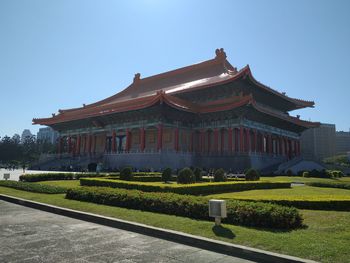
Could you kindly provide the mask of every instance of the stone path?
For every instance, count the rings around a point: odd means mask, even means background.
[[[19,180],[19,176],[23,174],[23,170],[21,169],[9,170],[1,168],[0,171],[0,180],[2,180],[4,179],[4,175],[5,173],[9,173],[10,175],[10,180],[14,180],[17,181]],[[51,171],[33,170],[25,170],[26,175],[27,174],[29,174],[36,173],[34,174],[41,173],[57,173],[61,171]]]
[[[249,263],[250,261],[204,250],[148,236],[78,220],[41,211],[5,202],[0,200],[0,262],[86,262],[153,262],[194,262],[207,263],[218,262],[222,263],[235,262]]]

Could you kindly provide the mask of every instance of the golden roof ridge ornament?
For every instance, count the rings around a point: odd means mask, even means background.
[[[140,73],[136,73],[134,76],[133,83],[135,85],[139,83],[141,79],[141,74]]]
[[[216,49],[215,52],[216,56],[215,59],[220,61],[224,61],[227,57],[225,52],[223,48],[219,48],[221,49]]]

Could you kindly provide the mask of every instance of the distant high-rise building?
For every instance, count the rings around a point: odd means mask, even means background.
[[[29,129],[24,129],[21,136],[21,143],[23,143],[27,137],[31,137],[33,135]]]
[[[334,156],[336,152],[335,150],[336,138],[336,128],[334,124],[328,124],[322,123],[319,127],[315,128],[309,129],[303,132],[301,136],[301,152],[302,156],[306,159],[317,160],[321,160],[327,157]]]
[[[337,154],[346,153],[350,151],[350,132],[339,131],[337,132],[336,133],[336,152]]]
[[[40,128],[38,132],[37,133],[37,140],[43,142],[45,141],[53,144],[57,142],[56,141],[59,135],[58,132],[49,127],[45,127],[47,128]]]

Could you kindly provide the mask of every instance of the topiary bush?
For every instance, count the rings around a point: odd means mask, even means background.
[[[193,172],[195,176],[196,182],[198,182],[202,180],[202,170],[198,167],[196,167]]]
[[[166,183],[170,181],[172,177],[172,169],[170,168],[165,168],[162,173],[162,181],[164,181]]]
[[[310,175],[308,171],[304,171],[302,174],[302,176],[306,178],[310,177]]]
[[[126,167],[122,169],[120,173],[120,179],[123,180],[131,181],[133,177],[132,171],[131,167]]]
[[[260,180],[260,175],[258,171],[254,169],[251,168],[246,171],[245,176],[246,181],[256,181]]]
[[[214,181],[217,182],[222,182],[226,181],[225,171],[221,168],[219,169],[217,169],[214,174]]]
[[[177,183],[180,184],[190,184],[195,182],[195,176],[191,169],[186,167],[187,168],[183,168],[179,173],[177,177]]]

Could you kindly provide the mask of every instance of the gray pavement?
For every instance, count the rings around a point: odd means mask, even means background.
[[[21,169],[10,170],[2,168],[0,170],[0,180],[2,180],[4,179],[4,175],[5,173],[9,173],[10,175],[10,180],[14,180],[17,181],[19,180],[19,176],[23,174],[23,170]],[[34,174],[43,173],[59,173],[62,171],[52,171],[34,170],[25,170],[25,174],[31,174],[36,173]]]
[[[203,263],[210,262],[241,262],[247,263],[251,261],[225,255],[148,236],[78,220],[41,211],[34,209],[0,201],[0,262],[98,262],[199,262]]]

